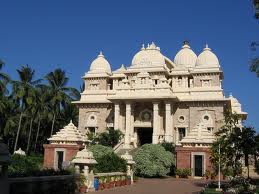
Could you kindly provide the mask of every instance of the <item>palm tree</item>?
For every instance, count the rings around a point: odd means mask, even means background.
[[[68,103],[79,96],[79,93],[76,89],[71,87],[67,87],[68,80],[69,80],[65,73],[66,72],[59,68],[49,73],[45,77],[48,83],[49,88],[51,97],[52,114],[53,114],[51,130],[51,136],[53,133],[54,127],[57,115],[60,111],[61,107],[66,103]]]
[[[9,81],[10,79],[8,75],[2,72],[1,71],[2,67],[3,69],[4,63],[0,58],[0,94],[3,94],[6,90],[6,85]]]
[[[75,104],[70,103],[66,103],[61,111],[60,115],[60,119],[62,122],[62,126],[66,125],[71,119],[75,125],[76,124],[78,123],[78,116],[79,114],[78,109]]]
[[[32,99],[32,104],[31,102],[30,107],[27,111],[28,116],[30,119],[29,131],[27,143],[26,153],[29,154],[30,144],[31,136],[32,132],[33,122],[34,121],[37,110],[37,106],[36,97],[37,99],[35,88],[31,88],[33,94]]]
[[[37,115],[38,121],[36,137],[35,138],[34,151],[36,151],[37,144],[40,130],[41,125],[41,121],[43,117],[47,114],[49,109],[48,106],[48,98],[47,87],[44,86],[46,85],[42,85],[41,87],[36,88],[36,98],[37,108],[36,106],[37,111]]]
[[[16,100],[20,106],[20,116],[16,136],[14,148],[14,152],[16,150],[19,136],[20,132],[23,115],[24,111],[32,104],[33,100],[33,95],[35,95],[33,92],[32,88],[41,82],[41,79],[35,80],[34,79],[35,75],[35,71],[32,69],[27,65],[26,66],[22,66],[20,70],[19,68],[17,71],[19,76],[20,81],[13,81],[13,94]]]

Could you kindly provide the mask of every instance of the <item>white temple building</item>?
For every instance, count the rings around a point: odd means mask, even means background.
[[[78,128],[84,135],[88,132],[97,133],[103,132],[109,127],[119,130],[123,133],[124,137],[116,149],[132,149],[147,143],[174,142],[179,148],[179,152],[184,153],[188,153],[183,156],[179,153],[177,161],[179,166],[198,169],[193,175],[198,176],[209,167],[207,160],[208,156],[207,148],[214,140],[214,132],[218,130],[222,124],[224,117],[224,110],[227,108],[240,115],[245,119],[247,114],[241,110],[241,104],[232,95],[227,98],[224,95],[222,86],[223,74],[218,58],[206,44],[205,49],[197,56],[186,40],[174,59],[168,58],[161,53],[160,48],[153,43],[142,47],[134,56],[131,63],[126,68],[123,64],[118,70],[111,71],[111,65],[101,52],[91,64],[90,68],[83,77],[85,83],[85,87],[80,100],[75,102],[79,108],[79,124]],[[186,164],[180,160],[188,160]]]

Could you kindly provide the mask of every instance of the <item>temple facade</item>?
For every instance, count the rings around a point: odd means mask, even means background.
[[[115,147],[115,151],[134,149],[144,144],[148,143],[157,144],[163,142],[172,142],[176,144],[177,148],[177,168],[193,168],[193,176],[202,176],[206,169],[211,168],[209,160],[209,155],[208,148],[215,139],[214,134],[221,126],[224,119],[224,111],[227,107],[234,112],[241,115],[244,120],[247,114],[241,110],[241,104],[231,95],[225,98],[222,87],[223,73],[218,59],[207,44],[201,53],[197,56],[186,41],[176,55],[174,59],[170,59],[161,53],[160,48],[153,43],[142,47],[134,56],[131,63],[126,68],[123,64],[118,70],[111,71],[111,65],[101,52],[91,64],[90,68],[83,77],[85,87],[80,100],[75,102],[79,108],[79,124],[78,128],[83,134],[104,132],[108,128],[113,128],[122,132],[124,137],[119,144]]]

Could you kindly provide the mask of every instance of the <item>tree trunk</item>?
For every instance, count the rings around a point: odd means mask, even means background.
[[[248,176],[248,180],[250,178],[249,173],[249,164],[247,167]]]
[[[39,134],[40,126],[41,120],[39,115],[38,122],[37,132],[36,136],[34,148],[34,152],[36,152],[37,143]]]
[[[17,146],[19,135],[20,132],[22,119],[23,113],[21,112],[18,126],[16,137],[14,148],[14,152],[15,151],[17,150]]]
[[[29,154],[30,144],[31,135],[32,131],[33,117],[31,118],[30,127],[28,139],[26,151],[27,155]]]
[[[53,133],[55,120],[56,114],[54,113],[52,124],[51,133],[51,137]]]

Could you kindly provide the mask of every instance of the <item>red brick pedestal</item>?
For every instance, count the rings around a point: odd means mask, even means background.
[[[204,154],[205,170],[212,170],[212,165],[210,161],[210,153],[209,148],[201,147],[187,147],[177,146],[176,149],[176,166],[178,169],[187,168],[192,168],[192,155],[199,154]],[[192,170],[194,170],[193,168]]]
[[[44,149],[44,161],[43,166],[46,168],[55,168],[55,150],[64,150],[64,162],[67,162],[72,160],[72,159],[81,148],[83,148],[82,145],[77,145],[59,144],[45,144],[43,145]]]

